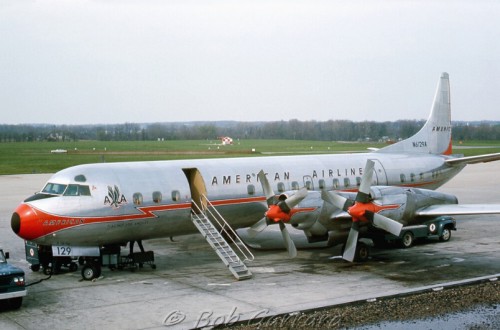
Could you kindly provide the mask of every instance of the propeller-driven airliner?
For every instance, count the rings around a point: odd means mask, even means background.
[[[450,90],[448,73],[443,73],[440,78],[428,120],[416,134],[407,139],[368,153],[290,156],[88,164],[71,167],[55,173],[38,193],[24,200],[15,210],[11,219],[12,230],[27,243],[27,258],[38,255],[43,268],[53,268],[59,258],[78,258],[82,266],[82,275],[86,280],[100,276],[101,266],[120,264],[120,247],[129,242],[191,234],[200,231],[236,276],[240,278],[248,277],[248,271],[231,252],[231,248],[218,233],[221,229],[230,229],[230,238],[234,236],[232,229],[249,227],[256,236],[267,224],[279,223],[291,257],[297,253],[286,230],[285,222],[302,230],[310,242],[325,241],[336,237],[335,244],[346,243],[343,258],[350,261],[355,259],[358,239],[365,227],[398,235],[402,227],[439,214],[461,214],[499,212],[485,206],[459,206],[455,197],[433,191],[455,176],[468,164],[498,160],[500,153],[468,157],[452,156]],[[41,266],[34,261],[31,269],[36,270]]]

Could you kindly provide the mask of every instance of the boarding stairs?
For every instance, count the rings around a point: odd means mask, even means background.
[[[203,194],[199,204],[192,200],[193,210],[191,218],[194,224],[220,258],[229,269],[236,279],[241,280],[247,279],[252,277],[252,273],[249,271],[244,262],[249,262],[254,260],[254,256],[232,228],[225,220]],[[236,251],[228,244],[233,243]],[[224,235],[229,241],[229,243],[225,240]]]

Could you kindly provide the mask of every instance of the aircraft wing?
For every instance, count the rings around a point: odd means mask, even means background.
[[[445,160],[445,163],[452,166],[466,164],[470,164],[500,160],[500,153],[491,153],[493,154],[488,154],[473,156],[464,157],[456,158],[450,158]]]
[[[417,211],[415,215],[422,216],[429,216],[452,215],[464,215],[487,214],[500,214],[500,204],[446,204],[442,205],[431,205],[423,208]]]

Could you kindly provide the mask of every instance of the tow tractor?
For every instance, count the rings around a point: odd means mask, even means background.
[[[39,271],[41,267],[46,275],[61,273],[63,266],[71,272],[77,271],[81,265],[81,275],[84,280],[92,280],[101,276],[102,266],[107,267],[111,270],[119,269],[117,270],[128,269],[134,272],[137,268],[141,268],[145,265],[149,265],[152,269],[156,269],[154,262],[154,255],[153,251],[145,251],[122,254],[121,245],[116,244],[99,247],[50,246],[40,245],[30,241],[25,241],[26,255],[26,260],[31,264],[30,269],[35,272]]]

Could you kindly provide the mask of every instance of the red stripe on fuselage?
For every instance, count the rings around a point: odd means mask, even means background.
[[[45,235],[54,233],[58,231],[88,224],[104,223],[124,221],[149,219],[159,217],[154,213],[174,210],[191,209],[191,203],[170,204],[165,205],[139,206],[135,208],[142,213],[107,216],[65,216],[46,212],[30,204],[22,204],[17,208],[22,213],[27,214],[25,208],[30,208],[35,212],[30,212],[28,217],[21,215],[22,221],[21,226],[21,230],[18,234],[21,238],[29,240],[34,240]],[[265,201],[265,197],[246,198],[215,201],[211,205],[218,206],[222,206]]]

